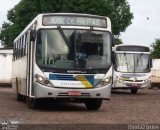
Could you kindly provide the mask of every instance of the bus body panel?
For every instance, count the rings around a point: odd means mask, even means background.
[[[21,60],[17,60],[13,62],[13,66],[19,66],[17,67],[13,67],[12,72],[12,86],[15,92],[17,91],[17,87],[18,88],[18,92],[23,95],[26,95],[26,89],[27,89],[26,85],[27,69],[27,56],[23,56]]]
[[[109,18],[95,15],[82,14],[70,13],[49,13],[47,14],[40,14],[32,20],[32,21],[19,35],[14,41],[13,69],[12,76],[12,84],[14,90],[18,96],[24,96],[28,99],[47,98],[52,98],[56,99],[60,98],[81,99],[110,99],[111,88],[112,76],[113,70],[112,72],[111,51],[112,41],[111,26],[111,22]],[[62,72],[57,73],[54,71],[58,68],[53,68],[48,71],[44,70],[42,66],[37,63],[36,58],[37,51],[38,33],[43,29],[42,34],[43,36],[39,38],[45,38],[40,41],[46,43],[41,46],[43,48],[47,47],[42,51],[45,55],[49,43],[51,44],[51,42],[53,36],[46,31],[51,30],[52,28],[52,32],[56,34],[55,36],[60,36],[58,37],[63,39],[57,42],[59,44],[62,42],[67,43],[65,37],[64,39],[63,29],[67,30],[73,30],[76,37],[80,35],[76,34],[77,29],[81,31],[84,42],[91,43],[85,48],[92,46],[92,48],[97,47],[97,51],[102,52],[95,54],[87,54],[93,56],[88,59],[88,70],[93,70],[92,66],[96,66],[95,71],[91,73],[87,72],[88,73],[69,73],[71,72],[66,73]],[[74,17],[74,16],[82,18],[84,17],[99,18],[105,19],[107,26],[105,27],[90,26],[72,25],[73,26],[65,25],[43,25],[42,18],[47,15],[53,15],[59,16],[64,15]],[[54,78],[58,75],[65,75],[69,76],[73,79],[67,81],[67,79],[61,80]],[[93,44],[86,40],[85,36],[84,36],[86,32],[92,33],[93,35],[89,35]],[[86,68],[76,67],[67,70],[71,71],[75,71],[80,68],[84,72]],[[74,53],[75,56],[77,50],[75,48],[78,43],[74,41],[75,43],[71,49],[75,49]],[[34,40],[31,38],[31,33],[32,31],[36,33],[35,36],[36,36]],[[101,66],[107,65],[98,70],[99,64],[97,62],[103,65]],[[94,39],[92,38],[90,37],[95,35],[98,37]],[[100,38],[100,42],[94,43],[94,40],[99,40]],[[103,74],[99,71],[102,68]],[[74,57],[74,61],[76,65],[76,61]],[[45,84],[40,81],[47,82]],[[47,42],[48,38],[51,41]],[[58,32],[54,32],[55,29]],[[70,49],[70,46],[66,46]],[[62,65],[62,69],[64,69]]]

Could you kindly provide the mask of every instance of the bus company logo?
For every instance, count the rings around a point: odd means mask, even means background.
[[[68,70],[67,73],[72,73],[85,74],[87,72],[85,71],[80,71],[72,70]]]
[[[138,78],[134,77],[132,79],[134,82],[138,80],[136,79]]]

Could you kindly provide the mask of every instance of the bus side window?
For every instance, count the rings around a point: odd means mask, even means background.
[[[21,53],[22,58],[24,55],[23,56],[24,52],[23,54],[24,48],[23,50],[24,46],[23,48],[24,44],[24,35],[22,38],[22,42]]]
[[[27,53],[27,48],[28,40],[27,42],[28,37],[28,33],[26,33],[25,36],[25,40],[24,51],[24,55],[28,54]]]
[[[18,59],[17,58],[17,42],[15,42],[14,53],[14,60]]]
[[[13,60],[15,60],[15,55],[16,43],[14,43],[13,48]]]
[[[22,56],[21,53],[22,55],[22,37],[20,40],[20,49],[19,47],[20,51],[20,55],[19,53],[21,59]]]
[[[23,52],[22,54],[23,50],[23,35],[21,39],[21,40],[20,53],[20,57],[23,57]]]
[[[18,58],[18,40],[16,43],[16,61]]]
[[[20,49],[19,50],[20,46],[20,38],[18,41],[18,54],[17,59],[19,59]]]

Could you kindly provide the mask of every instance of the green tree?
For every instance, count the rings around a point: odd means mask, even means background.
[[[56,13],[60,12],[69,13],[82,13],[98,15],[106,16],[110,18],[112,22],[112,28],[114,35],[118,35],[126,29],[131,23],[131,19],[133,18],[133,14],[130,11],[130,7],[127,1],[128,0],[51,0],[21,0],[14,8],[8,11],[7,18],[9,21],[9,23],[4,23],[8,25],[6,29],[3,25],[0,34],[0,38],[5,46],[11,46],[14,39],[27,25],[37,14],[42,13],[50,13],[48,12]],[[10,37],[9,38],[9,39],[6,38]]]
[[[152,46],[153,50],[151,54],[152,56],[152,58],[160,58],[160,39],[155,39],[155,41],[156,42],[152,43]]]
[[[118,37],[120,36],[114,36],[114,44],[116,45],[123,44],[122,40]]]

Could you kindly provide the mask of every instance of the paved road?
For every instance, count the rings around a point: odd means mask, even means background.
[[[17,102],[14,94],[11,88],[7,88],[1,87],[0,90],[0,121],[9,120],[14,120],[19,121],[24,124],[132,124],[160,124],[160,89],[156,88],[152,89],[147,89],[139,90],[137,94],[133,95],[129,91],[123,90],[125,91],[116,91],[112,92],[111,101],[104,100],[103,104],[99,111],[88,111],[84,104],[72,104],[60,103],[62,104],[53,103],[49,101],[41,104],[44,106],[37,109],[32,109],[28,108],[25,102]]]

